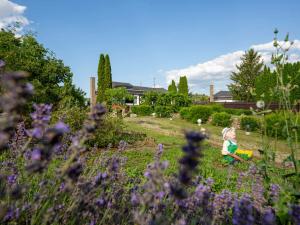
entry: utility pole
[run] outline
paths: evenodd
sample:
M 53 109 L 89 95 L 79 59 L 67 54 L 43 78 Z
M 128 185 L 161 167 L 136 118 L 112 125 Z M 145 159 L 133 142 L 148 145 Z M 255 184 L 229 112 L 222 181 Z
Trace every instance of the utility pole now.
M 157 87 L 156 86 L 156 79 L 157 78 L 153 77 L 153 88 Z

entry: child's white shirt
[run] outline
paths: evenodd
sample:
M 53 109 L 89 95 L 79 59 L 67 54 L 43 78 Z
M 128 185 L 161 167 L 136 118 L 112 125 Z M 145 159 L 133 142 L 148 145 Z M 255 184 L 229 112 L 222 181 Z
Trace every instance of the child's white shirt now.
M 229 140 L 231 141 L 227 140 L 226 139 L 223 143 L 222 152 L 221 150 L 222 154 L 223 155 L 227 155 L 231 153 L 228 151 L 228 147 L 230 144 L 230 141 L 232 142 L 231 143 L 236 145 L 236 142 L 231 140 Z

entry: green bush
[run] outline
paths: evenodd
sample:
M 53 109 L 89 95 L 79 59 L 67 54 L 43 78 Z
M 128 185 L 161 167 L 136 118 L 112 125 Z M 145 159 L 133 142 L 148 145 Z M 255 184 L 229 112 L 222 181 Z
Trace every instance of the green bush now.
M 225 108 L 224 109 L 223 105 L 217 104 L 210 104 L 212 105 L 207 105 L 207 107 L 211 108 L 211 109 L 213 113 L 218 112 L 223 112 Z
M 136 114 L 140 116 L 148 116 L 152 114 L 150 113 L 153 113 L 152 107 L 147 105 L 141 105 L 137 106 L 132 106 L 131 109 L 132 113 Z
M 209 117 L 213 112 L 211 108 L 207 106 L 196 105 L 198 106 L 193 106 L 189 107 L 187 111 L 186 110 L 184 107 L 180 114 L 184 116 L 181 117 L 191 122 L 196 123 L 198 119 L 201 119 L 203 123 L 207 122 L 207 121 Z
M 172 107 L 168 106 L 156 106 L 154 109 L 154 111 L 158 117 L 170 117 L 174 110 Z
M 240 125 L 242 130 L 251 131 L 255 131 L 259 129 L 260 127 L 260 123 L 259 119 L 252 116 L 242 116 L 240 120 Z
M 180 111 L 179 111 L 181 118 L 186 119 L 184 120 L 188 120 L 189 113 L 190 107 L 183 107 L 183 109 L 182 107 Z
M 84 121 L 87 116 L 88 110 L 87 108 L 83 108 L 75 105 L 76 106 L 71 107 L 61 108 L 57 110 L 52 112 L 51 121 L 51 123 L 55 123 L 60 120 L 64 121 L 64 122 L 70 126 L 71 130 L 75 132 L 81 128 Z
M 214 113 L 212 116 L 212 124 L 216 126 L 220 126 L 225 127 L 231 126 L 232 121 L 231 116 L 231 115 L 225 112 L 220 112 L 218 113 Z
M 104 121 L 100 128 L 95 131 L 91 139 L 87 141 L 87 145 L 91 147 L 106 147 L 111 144 L 113 148 L 114 147 L 118 146 L 119 142 L 122 140 L 127 142 L 128 143 L 133 143 L 139 140 L 143 140 L 145 138 L 145 134 L 136 132 L 129 132 L 125 130 L 125 126 L 122 119 L 115 117 L 113 117 L 107 116 Z
M 297 121 L 297 117 L 294 115 L 287 116 L 291 119 L 286 121 L 284 115 L 281 113 L 271 113 L 273 114 L 266 115 L 265 118 L 266 133 L 267 135 L 272 137 L 276 137 L 280 139 L 286 139 L 288 136 L 286 125 L 287 122 L 289 125 L 289 127 L 292 127 L 292 124 L 297 124 L 298 129 L 297 130 L 297 135 L 300 136 L 300 131 L 299 127 L 300 125 L 300 121 Z M 292 133 L 289 135 L 293 137 L 295 136 L 294 133 Z

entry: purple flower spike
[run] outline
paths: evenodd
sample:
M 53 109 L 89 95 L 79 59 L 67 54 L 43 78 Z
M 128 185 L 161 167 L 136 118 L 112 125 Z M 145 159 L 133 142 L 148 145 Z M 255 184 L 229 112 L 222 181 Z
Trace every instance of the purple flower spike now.
M 8 183 L 11 185 L 15 183 L 16 183 L 17 177 L 17 175 L 15 174 L 11 174 L 13 175 L 9 175 L 7 178 Z
M 68 133 L 70 130 L 69 126 L 64 123 L 61 121 L 60 121 L 56 123 L 54 127 L 55 129 L 59 130 L 63 133 Z
M 34 149 L 31 154 L 31 158 L 34 162 L 35 161 L 41 160 L 41 153 L 40 149 Z

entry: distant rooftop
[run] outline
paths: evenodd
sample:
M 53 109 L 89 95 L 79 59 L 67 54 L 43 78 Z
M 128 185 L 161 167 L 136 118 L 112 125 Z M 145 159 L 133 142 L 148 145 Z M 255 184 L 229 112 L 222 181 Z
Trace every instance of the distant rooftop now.
M 232 98 L 232 95 L 230 91 L 220 91 L 215 94 L 214 95 L 215 98 L 223 98 L 221 97 L 225 98 L 224 97 L 228 98 Z
M 167 92 L 167 90 L 163 88 L 156 88 L 140 86 L 135 86 L 129 83 L 123 82 L 117 82 L 113 81 L 112 83 L 112 87 L 114 88 L 121 87 L 125 87 L 130 93 L 137 94 L 143 94 L 145 92 L 150 91 L 163 92 Z

